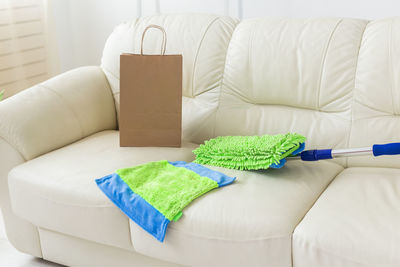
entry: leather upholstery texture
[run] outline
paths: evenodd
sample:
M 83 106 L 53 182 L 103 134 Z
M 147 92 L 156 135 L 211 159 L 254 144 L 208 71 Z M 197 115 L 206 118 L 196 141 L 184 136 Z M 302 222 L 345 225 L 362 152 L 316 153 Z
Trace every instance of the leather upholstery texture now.
M 106 42 L 101 65 L 110 83 L 115 99 L 117 111 L 119 115 L 119 75 L 120 61 L 119 54 L 124 53 L 131 53 L 140 54 L 142 34 L 145 27 L 150 24 L 161 25 L 167 33 L 166 54 L 183 54 L 183 71 L 182 80 L 183 96 L 182 121 L 183 139 L 199 143 L 211 137 L 214 120 L 213 114 L 217 107 L 227 48 L 233 32 L 238 21 L 232 18 L 213 15 L 185 14 L 176 15 L 159 15 L 137 19 L 117 26 Z M 160 54 L 162 35 L 158 30 L 149 30 L 144 37 L 143 50 L 144 54 Z
M 96 266 L 97 267 L 108 267 L 112 266 L 125 267 L 139 266 L 142 267 L 179 267 L 180 265 L 154 259 L 135 252 L 126 250 L 111 246 L 109 246 L 79 238 L 41 228 L 39 230 L 41 240 L 43 244 L 43 249 L 45 252 L 44 257 L 50 261 L 60 263 L 67 266 L 88 267 Z M 68 254 L 64 252 L 68 250 Z
M 400 200 L 400 169 L 364 167 L 361 168 L 348 168 L 338 175 L 318 200 L 295 230 L 293 237 L 293 265 L 297 267 L 322 266 L 330 267 L 341 266 L 351 267 L 370 266 L 376 266 L 395 267 L 400 265 L 400 234 L 399 230 L 400 220 L 400 209 L 398 204 Z
M 99 67 L 83 67 L 65 73 L 22 92 L 15 97 L 8 98 L 0 104 L 0 136 L 18 150 L 25 160 L 29 160 L 58 148 L 65 146 L 96 132 L 103 130 L 116 129 L 115 105 L 112 101 L 109 85 L 103 73 Z
M 358 52 L 366 21 L 350 19 L 250 19 L 242 22 L 237 26 L 230 43 L 225 68 L 221 98 L 216 118 L 215 135 L 246 135 L 277 134 L 292 131 L 307 136 L 307 148 L 336 147 L 343 147 L 347 146 L 351 123 L 351 106 Z
M 177 222 L 172 222 L 169 226 L 164 243 L 160 243 L 134 223 L 130 221 L 133 245 L 136 251 L 148 256 L 189 266 L 269 266 L 280 267 L 291 266 L 291 237 L 294 229 L 322 192 L 335 176 L 342 171 L 343 167 L 335 163 L 327 162 L 305 164 L 301 162 L 291 162 L 282 170 L 252 171 L 246 172 L 207 166 L 213 169 L 224 172 L 228 175 L 237 177 L 236 181 L 231 185 L 215 190 L 200 198 L 184 209 L 182 218 Z
M 369 146 L 376 143 L 400 142 L 400 31 L 400 18 L 389 18 L 370 22 L 365 31 L 359 54 L 355 87 L 354 92 L 353 125 L 352 124 L 350 146 L 357 147 Z M 400 168 L 400 156 L 378 157 L 361 157 L 353 158 L 348 161 L 349 166 L 372 166 Z
M 223 135 L 255 135 L 297 132 L 307 137 L 306 148 L 339 148 L 369 146 L 375 143 L 394 142 L 400 140 L 400 17 L 370 21 L 346 18 L 315 18 L 309 19 L 257 18 L 240 21 L 224 16 L 193 14 L 172 14 L 139 18 L 117 26 L 106 42 L 100 67 L 83 67 L 63 74 L 0 102 L 0 201 L 9 238 L 15 247 L 30 254 L 71 266 L 109 266 L 110 261 L 117 266 L 161 266 L 165 264 L 199 266 L 339 267 L 400 266 L 399 206 L 400 156 L 367 157 L 315 162 L 289 161 L 283 169 L 259 171 L 238 171 L 214 168 L 237 178 L 235 183 L 200 197 L 184 209 L 182 219 L 169 225 L 164 243 L 158 242 L 129 219 L 105 197 L 93 181 L 118 169 L 160 159 L 192 161 L 194 157 L 192 150 L 208 138 Z M 167 54 L 183 54 L 183 144 L 181 148 L 120 148 L 118 139 L 119 87 L 119 57 L 121 53 L 139 53 L 142 30 L 149 24 L 163 25 L 167 33 Z M 159 53 L 162 34 L 151 29 L 144 39 L 144 54 Z
M 174 161 L 179 160 L 191 161 L 194 157 L 191 151 L 196 147 L 192 144 L 183 144 L 182 148 L 120 148 L 119 143 L 119 131 L 103 131 L 71 145 L 29 161 L 13 169 L 9 175 L 9 184 L 13 209 L 17 215 L 39 226 L 44 228 L 104 244 L 132 250 L 128 218 L 99 190 L 94 180 L 113 173 L 116 169 L 145 163 L 151 161 L 166 159 Z
M 22 164 L 24 160 L 21 154 L 7 142 L 2 138 L 0 136 L 0 149 L 1 153 L 0 164 L 0 206 L 3 220 L 9 242 L 20 251 L 33 255 L 37 257 L 42 257 L 42 253 L 40 245 L 39 236 L 37 229 L 32 223 L 15 215 L 11 207 L 9 190 L 7 177 L 10 170 L 16 166 Z
M 164 260 L 186 265 L 237 266 L 247 263 L 255 266 L 267 260 L 274 266 L 290 266 L 291 242 L 291 233 L 304 215 L 331 180 L 344 168 L 339 165 L 329 162 L 303 164 L 299 162 L 292 162 L 284 169 L 265 172 L 244 172 L 214 168 L 238 179 L 233 185 L 216 190 L 197 200 L 184 210 L 184 216 L 177 222 L 172 222 L 168 229 L 165 242 L 161 243 L 129 221 L 127 217 L 107 199 L 94 183 L 94 179 L 104 176 L 119 168 L 162 159 L 192 161 L 193 157 L 192 150 L 197 146 L 189 143 L 180 148 L 119 148 L 119 135 L 117 131 L 103 131 L 71 145 L 29 161 L 13 169 L 9 175 L 12 206 L 17 215 L 43 228 L 103 244 L 137 252 Z M 217 251 L 220 256 L 205 258 L 200 255 L 211 255 Z M 234 256 L 230 255 L 233 251 L 240 252 Z M 231 243 L 221 247 L 221 243 Z

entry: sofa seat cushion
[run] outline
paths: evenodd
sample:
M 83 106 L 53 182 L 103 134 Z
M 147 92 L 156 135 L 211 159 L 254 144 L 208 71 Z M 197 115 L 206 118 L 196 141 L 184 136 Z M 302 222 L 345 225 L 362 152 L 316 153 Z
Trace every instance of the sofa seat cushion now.
M 352 267 L 371 266 L 400 266 L 400 169 L 378 168 L 366 168 L 348 168 L 338 176 L 321 196 L 296 229 L 293 238 L 293 262 L 295 267 L 340 266 Z
M 13 211 L 18 215 L 30 221 L 37 226 L 70 235 L 105 244 L 127 249 L 133 249 L 130 235 L 129 220 L 101 191 L 95 183 L 95 179 L 109 174 L 120 168 L 141 164 L 146 162 L 165 159 L 174 161 L 179 160 L 191 161 L 195 157 L 191 151 L 198 145 L 188 143 L 184 143 L 181 148 L 154 148 L 148 147 L 138 148 L 119 148 L 119 131 L 103 131 L 71 145 L 49 153 L 18 166 L 9 173 L 9 187 Z
M 297 162 L 291 161 L 283 169 L 270 169 L 263 171 L 238 171 L 208 166 L 231 176 L 236 176 L 237 180 L 231 185 L 212 191 L 197 199 L 183 210 L 183 215 L 178 222 L 171 222 L 167 230 L 164 243 L 160 243 L 134 223 L 130 221 L 133 244 L 137 252 L 164 260 L 191 266 L 275 266 L 283 267 L 291 265 L 291 239 L 293 230 L 334 177 L 343 170 L 343 167 L 332 162 L 322 161 L 317 163 Z

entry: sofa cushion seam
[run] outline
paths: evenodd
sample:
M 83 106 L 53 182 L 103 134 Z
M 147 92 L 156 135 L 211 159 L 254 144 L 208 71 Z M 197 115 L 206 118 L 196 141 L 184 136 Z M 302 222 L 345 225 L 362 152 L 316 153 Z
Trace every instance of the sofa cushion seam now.
M 329 187 L 336 178 L 346 170 L 346 168 L 336 163 L 334 164 L 336 164 L 342 168 L 339 172 L 334 175 L 331 180 L 326 186 L 320 193 L 316 198 L 304 215 L 300 218 L 299 222 L 297 223 L 293 229 L 292 235 L 294 235 L 295 232 L 298 226 L 302 223 L 304 219 L 310 211 L 315 205 L 318 201 L 322 195 Z
M 360 52 L 362 44 L 364 37 L 365 32 L 369 23 L 370 22 L 367 22 L 361 35 L 361 36 L 358 48 L 357 58 L 354 75 L 354 84 L 352 92 L 351 104 L 350 106 L 351 112 L 351 116 L 350 127 L 347 139 L 347 147 L 349 147 L 351 138 L 354 121 L 354 105 L 357 100 L 356 101 L 355 95 L 356 87 L 356 83 L 358 71 L 358 65 L 360 57 Z M 349 165 L 349 158 L 346 158 L 345 162 L 345 166 L 348 167 Z
M 195 91 L 194 87 L 195 81 L 195 72 L 197 64 L 198 56 L 199 55 L 202 44 L 209 30 L 214 23 L 220 19 L 220 17 L 216 17 L 211 21 L 205 30 L 204 34 L 201 39 L 198 46 L 193 64 L 192 78 L 191 89 L 191 96 L 189 97 L 194 98 L 195 96 Z M 204 93 L 203 91 L 202 93 Z
M 191 232 L 182 231 L 176 228 L 170 226 L 169 225 L 168 230 L 172 230 L 181 234 L 197 238 L 213 240 L 216 240 L 230 242 L 237 242 L 237 243 L 241 242 L 245 242 L 264 241 L 274 239 L 278 239 L 291 238 L 292 234 L 278 235 L 274 236 L 264 237 L 249 239 L 240 240 L 234 239 L 215 237 L 217 236 L 211 236 L 203 235 L 203 236 L 190 233 Z
M 323 56 L 321 64 L 321 71 L 319 77 L 318 85 L 317 98 L 317 110 L 320 111 L 320 106 L 321 88 L 322 80 L 325 70 L 326 60 L 329 49 L 330 46 L 334 35 L 340 24 L 342 23 L 343 19 L 340 19 L 336 24 L 331 33 L 326 46 Z
M 308 246 L 313 248 L 324 253 L 340 258 L 340 259 L 349 261 L 367 266 L 373 267 L 374 266 L 370 265 L 367 263 L 360 262 L 351 258 L 340 256 L 342 255 L 337 255 L 337 254 L 327 250 L 315 245 L 310 244 L 309 242 L 305 241 Z
M 217 115 L 220 108 L 222 95 L 223 88 L 224 84 L 225 74 L 227 62 L 228 55 L 231 48 L 231 43 L 237 27 L 240 23 L 239 21 L 238 23 L 236 23 L 233 29 L 230 37 L 229 40 L 225 55 L 224 63 L 221 78 L 221 80 L 218 87 L 219 87 L 219 91 L 217 105 L 215 112 L 213 127 L 213 138 L 215 135 L 216 131 L 217 119 Z
M 38 86 L 43 88 L 54 93 L 57 97 L 61 99 L 61 100 L 74 116 L 76 120 L 78 123 L 80 130 L 81 134 L 80 137 L 85 136 L 84 133 L 83 127 L 76 112 L 74 110 L 67 102 L 64 97 L 54 90 L 42 84 L 39 84 Z
M 66 202 L 56 200 L 48 197 L 43 194 L 34 192 L 31 191 L 33 190 L 28 190 L 30 195 L 41 198 L 42 199 L 53 203 L 59 205 L 69 206 L 85 208 L 103 208 L 116 207 L 112 204 L 92 205 L 85 205 L 73 204 Z M 9 178 L 13 179 L 13 178 L 9 176 L 8 178 L 11 179 Z M 25 195 L 26 197 L 26 194 Z

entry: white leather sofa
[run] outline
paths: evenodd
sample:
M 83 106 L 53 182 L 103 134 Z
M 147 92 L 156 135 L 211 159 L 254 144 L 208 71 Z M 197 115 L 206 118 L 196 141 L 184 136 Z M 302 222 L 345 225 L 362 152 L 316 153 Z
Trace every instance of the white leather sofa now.
M 218 169 L 238 178 L 234 184 L 209 193 L 186 207 L 181 221 L 170 223 L 164 243 L 158 242 L 119 211 L 96 186 L 94 180 L 120 168 L 162 159 L 191 161 L 194 157 L 191 151 L 207 138 L 223 135 L 255 135 L 297 132 L 307 136 L 307 148 L 338 148 L 363 146 L 400 140 L 400 18 L 371 21 L 344 18 L 296 19 L 261 18 L 238 21 L 232 18 L 209 15 L 184 14 L 155 16 L 137 19 L 118 26 L 106 42 L 101 66 L 77 68 L 29 89 L 0 103 L 0 201 L 9 240 L 19 250 L 35 256 L 70 266 L 232 266 L 321 267 L 400 266 L 400 157 L 359 158 L 314 162 L 289 162 L 282 170 L 240 171 Z M 141 32 L 148 23 L 162 25 L 168 33 L 167 53 L 181 53 L 184 57 L 183 90 L 183 144 L 181 148 L 119 148 L 118 120 L 119 100 L 119 55 L 124 52 L 139 52 Z M 145 40 L 145 53 L 158 53 L 161 38 L 158 32 L 151 31 Z

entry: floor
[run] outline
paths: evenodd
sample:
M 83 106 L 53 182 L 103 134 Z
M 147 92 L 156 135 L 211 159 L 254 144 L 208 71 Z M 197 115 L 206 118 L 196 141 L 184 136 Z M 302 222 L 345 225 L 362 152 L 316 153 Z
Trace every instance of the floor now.
M 10 267 L 63 267 L 60 265 L 36 258 L 18 251 L 9 243 L 6 236 L 4 224 L 2 215 L 0 210 L 0 265 L 1 267 L 5 266 Z

